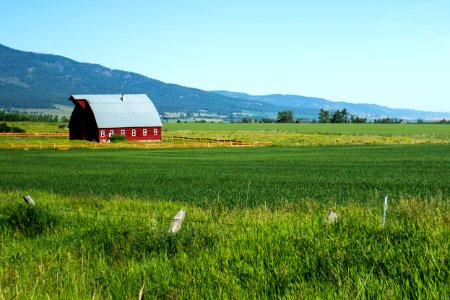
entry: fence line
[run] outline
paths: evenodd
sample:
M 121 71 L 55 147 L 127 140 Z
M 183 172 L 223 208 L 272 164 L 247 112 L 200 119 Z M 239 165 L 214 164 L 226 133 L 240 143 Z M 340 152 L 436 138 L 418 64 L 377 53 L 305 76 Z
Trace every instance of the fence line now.
M 222 147 L 247 147 L 270 146 L 274 143 L 270 142 L 245 142 L 241 141 L 239 142 L 189 142 L 177 143 L 159 142 L 157 143 L 153 142 L 149 143 L 111 143 L 67 144 L 52 143 L 20 144 L 0 144 L 0 149 L 57 149 L 61 150 L 76 149 L 103 149 L 134 148 L 146 149 L 169 148 L 199 148 Z
M 176 233 L 183 222 L 186 211 L 184 210 L 180 210 L 175 217 L 171 218 L 162 216 L 156 216 L 144 214 L 124 214 L 95 211 L 97 212 L 75 210 L 68 208 L 51 208 L 47 206 L 46 209 L 54 210 L 52 211 L 57 214 L 68 213 L 76 214 L 80 216 L 84 214 L 88 215 L 108 217 L 114 217 L 119 218 L 123 221 L 124 217 L 141 218 L 150 218 L 154 220 L 172 221 L 171 228 L 175 222 L 179 222 L 178 226 L 175 231 L 169 229 L 169 233 Z M 201 220 L 189 219 L 189 222 L 196 223 L 220 225 L 226 226 L 247 227 L 262 227 L 260 226 L 275 228 L 279 228 L 279 225 L 269 225 L 265 222 L 239 223 L 218 222 L 217 218 L 214 220 Z M 333 209 L 327 211 L 326 215 L 323 221 L 326 224 L 337 224 L 340 218 L 339 214 Z M 26 203 L 31 207 L 36 207 L 36 203 L 30 195 L 25 195 L 23 198 Z M 387 203 L 388 196 L 385 196 L 384 201 L 383 221 L 381 226 L 385 227 L 386 223 Z
M 106 212 L 92 211 L 78 211 L 73 209 L 63 208 L 49 208 L 56 214 L 75 214 L 81 217 L 84 215 L 88 215 L 94 217 L 98 217 L 115 218 L 123 220 L 125 218 L 138 218 L 147 219 L 147 218 L 160 221 L 173 221 L 173 217 L 156 216 L 152 215 L 140 214 L 122 214 Z M 273 226 L 261 223 L 239 223 L 221 222 L 217 220 L 207 220 L 193 219 L 187 218 L 185 221 L 189 223 L 210 224 L 227 226 L 244 227 L 258 227 L 262 226 L 279 227 L 277 226 Z
M 0 133 L 0 136 L 15 137 L 69 137 L 69 133 Z
M 186 210 L 180 210 L 174 218 L 169 218 L 161 216 L 157 217 L 144 214 L 140 213 L 141 214 L 122 214 L 107 212 L 109 213 L 102 213 L 98 211 L 94 212 L 88 211 L 83 211 L 66 208 L 58 207 L 60 208 L 51 208 L 47 206 L 46 209 L 54 210 L 52 211 L 57 214 L 67 213 L 71 213 L 79 215 L 85 214 L 88 215 L 101 216 L 99 215 L 110 217 L 118 217 L 123 221 L 124 217 L 143 218 L 151 218 L 157 220 L 172 221 L 172 225 L 174 221 L 179 221 L 178 228 L 176 231 L 172 231 L 174 234 L 179 229 L 186 213 Z M 198 223 L 202 223 L 222 225 L 233 226 L 260 226 L 264 224 L 248 223 L 243 224 L 229 223 L 223 223 L 215 221 L 205 220 L 196 220 L 194 219 L 189 222 Z M 31 207 L 36 207 L 36 203 L 30 195 L 24 195 L 23 200 Z

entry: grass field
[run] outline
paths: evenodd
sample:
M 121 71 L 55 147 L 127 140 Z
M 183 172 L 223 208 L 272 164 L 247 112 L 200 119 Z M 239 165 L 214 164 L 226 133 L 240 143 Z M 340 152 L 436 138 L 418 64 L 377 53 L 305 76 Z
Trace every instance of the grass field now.
M 286 201 L 296 202 L 308 199 L 343 202 L 354 201 L 362 203 L 381 199 L 385 194 L 393 197 L 412 196 L 426 200 L 438 195 L 448 195 L 450 191 L 448 167 L 450 163 L 450 144 L 438 145 L 353 146 L 301 147 L 267 147 L 247 149 L 228 148 L 212 149 L 163 149 L 151 151 L 147 150 L 72 150 L 68 151 L 46 150 L 21 151 L 17 150 L 3 150 L 0 160 L 0 168 L 4 171 L 0 177 L 0 187 L 7 190 L 19 189 L 28 192 L 39 190 L 65 195 L 81 195 L 107 197 L 118 195 L 132 196 L 148 200 L 163 200 L 185 202 L 207 207 L 217 200 L 227 207 L 253 207 L 261 205 L 272 206 Z
M 217 298 L 263 298 L 322 299 L 335 298 L 370 299 L 377 298 L 448 299 L 450 295 L 450 172 L 450 145 L 444 133 L 441 144 L 402 145 L 342 145 L 287 147 L 278 142 L 278 146 L 257 148 L 143 149 L 0 150 L 0 299 L 63 298 L 121 299 L 136 298 L 206 299 Z M 187 211 L 186 220 L 177 236 L 166 233 L 171 219 L 180 208 Z M 321 140 L 350 136 L 355 140 L 359 135 L 285 132 L 270 131 L 268 138 L 282 134 L 323 136 Z M 203 135 L 229 135 L 231 131 L 191 131 L 183 127 L 174 132 Z M 328 209 L 335 209 L 341 217 L 337 224 L 324 224 L 324 216 Z M 385 194 L 390 196 L 386 227 L 382 226 L 382 205 Z M 419 138 L 406 133 L 402 136 L 379 135 L 377 139 L 389 141 Z M 30 193 L 38 203 L 36 207 L 28 207 L 20 198 Z M 242 137 L 253 132 L 238 133 L 235 126 L 232 133 Z M 439 138 L 428 136 L 422 138 L 434 141 Z

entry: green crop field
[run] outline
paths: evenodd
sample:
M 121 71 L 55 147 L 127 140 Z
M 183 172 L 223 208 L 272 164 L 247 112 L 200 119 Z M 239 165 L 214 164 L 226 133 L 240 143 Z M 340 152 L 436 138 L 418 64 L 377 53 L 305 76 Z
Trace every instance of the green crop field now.
M 24 151 L 3 151 L 0 160 L 0 167 L 3 171 L 0 177 L 0 187 L 7 190 L 21 189 L 25 191 L 40 190 L 65 195 L 80 195 L 110 197 L 117 195 L 130 196 L 148 200 L 167 200 L 191 203 L 206 207 L 218 199 L 227 207 L 252 207 L 263 205 L 273 206 L 286 201 L 296 202 L 308 199 L 319 201 L 336 201 L 340 202 L 355 201 L 362 203 L 379 199 L 385 195 L 394 197 L 407 196 L 418 196 L 425 199 L 438 195 L 448 195 L 450 190 L 448 167 L 450 163 L 450 145 L 399 145 L 393 146 L 300 147 L 267 147 L 248 149 L 225 148 L 219 149 L 163 149 L 156 151 L 140 150 L 126 150 Z
M 148 298 L 204 299 L 217 298 L 272 298 L 315 299 L 331 298 L 372 299 L 422 298 L 447 299 L 450 295 L 450 213 L 450 144 L 415 145 L 357 145 L 335 146 L 179 149 L 140 149 L 0 150 L 0 299 L 61 298 L 101 299 Z M 167 233 L 171 219 L 179 209 L 186 209 L 187 215 L 180 232 L 175 235 Z M 330 209 L 336 210 L 340 217 L 336 225 L 324 223 L 325 212 Z M 38 204 L 34 207 L 27 206 L 20 198 L 25 194 L 31 194 Z M 382 226 L 383 199 L 389 195 L 386 226 Z

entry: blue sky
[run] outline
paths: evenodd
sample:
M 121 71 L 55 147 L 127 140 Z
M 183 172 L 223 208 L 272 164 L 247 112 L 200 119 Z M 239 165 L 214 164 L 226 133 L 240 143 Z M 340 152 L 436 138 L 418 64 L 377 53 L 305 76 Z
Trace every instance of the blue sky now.
M 83 62 L 97 63 L 110 68 L 136 72 L 162 81 L 208 90 L 222 89 L 260 95 L 275 93 L 322 97 L 330 100 L 360 103 L 374 103 L 391 107 L 450 112 L 450 0 L 381 0 L 373 1 L 339 0 L 217 1 L 176 0 L 158 1 L 145 0 L 111 1 L 2 0 L 0 4 L 0 44 L 21 50 L 62 55 Z

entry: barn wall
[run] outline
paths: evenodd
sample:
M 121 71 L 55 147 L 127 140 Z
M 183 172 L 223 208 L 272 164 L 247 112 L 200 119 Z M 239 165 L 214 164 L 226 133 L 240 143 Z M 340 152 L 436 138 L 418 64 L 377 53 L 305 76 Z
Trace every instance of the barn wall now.
M 92 111 L 89 106 L 87 108 L 83 106 L 80 102 L 75 102 L 75 106 L 70 118 L 69 125 L 69 136 L 71 140 L 79 140 L 98 141 L 98 129 L 96 123 L 95 118 Z
M 109 138 L 110 131 L 113 130 L 115 135 L 121 135 L 121 131 L 124 130 L 125 134 L 126 140 L 131 141 L 146 141 L 161 140 L 161 135 L 162 127 L 137 127 L 135 128 L 102 128 L 98 129 L 98 136 L 100 142 L 107 142 Z M 103 130 L 106 136 L 102 137 L 101 134 Z M 147 131 L 147 135 L 144 135 L 144 129 L 148 130 Z M 133 135 L 133 130 L 137 131 L 134 137 Z M 157 132 L 154 131 L 157 130 Z

